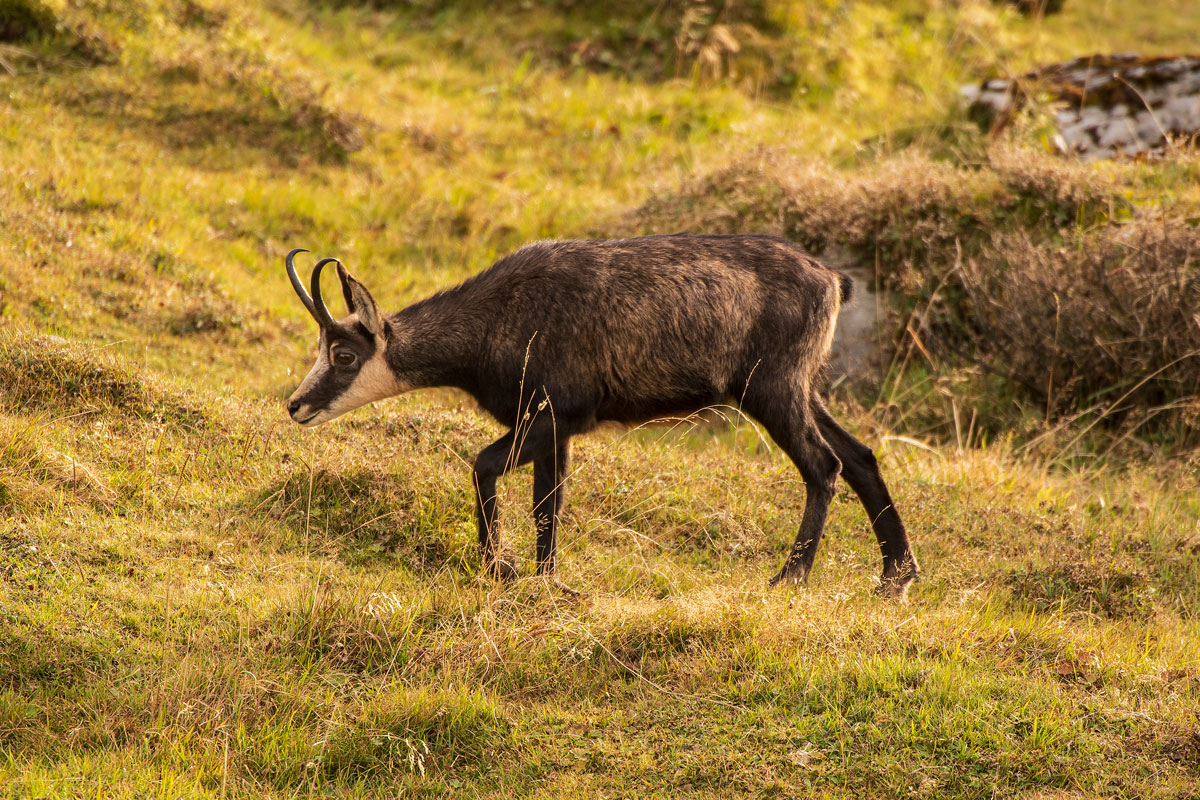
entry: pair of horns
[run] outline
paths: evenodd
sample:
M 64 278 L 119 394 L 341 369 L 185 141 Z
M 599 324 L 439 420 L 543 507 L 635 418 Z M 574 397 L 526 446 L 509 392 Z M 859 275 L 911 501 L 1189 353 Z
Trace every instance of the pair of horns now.
M 294 257 L 300 253 L 311 252 L 303 248 L 295 248 L 286 257 L 285 262 L 289 278 L 296 292 L 307 309 L 322 328 L 333 326 L 333 319 L 323 300 L 320 285 L 320 278 L 323 267 L 327 264 L 332 262 L 341 265 L 339 259 L 331 257 L 323 258 L 314 266 L 311 277 L 312 294 L 310 296 L 299 276 L 294 265 Z

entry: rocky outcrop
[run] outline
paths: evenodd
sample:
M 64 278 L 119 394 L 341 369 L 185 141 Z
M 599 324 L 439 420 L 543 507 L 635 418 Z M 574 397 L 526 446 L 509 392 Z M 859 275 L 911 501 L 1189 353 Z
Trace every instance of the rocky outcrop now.
M 1130 54 L 1092 56 L 1050 65 L 1013 79 L 992 79 L 962 88 L 973 118 L 992 131 L 1004 126 L 1030 98 L 1048 96 L 1054 107 L 1054 117 L 1059 131 L 1058 146 L 1065 152 L 1077 154 L 1086 160 L 1160 153 L 1172 142 L 1195 143 L 1200 136 L 1200 56 L 1146 57 Z

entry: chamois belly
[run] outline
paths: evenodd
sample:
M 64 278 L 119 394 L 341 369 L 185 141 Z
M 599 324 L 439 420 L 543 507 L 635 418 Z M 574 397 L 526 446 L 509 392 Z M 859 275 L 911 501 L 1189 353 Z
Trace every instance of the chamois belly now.
M 598 422 L 610 421 L 625 424 L 636 424 L 660 418 L 685 416 L 704 408 L 722 405 L 730 401 L 726 392 L 714 390 L 697 390 L 688 392 L 679 392 L 640 398 L 636 401 L 617 398 L 608 398 L 596 408 L 596 418 Z

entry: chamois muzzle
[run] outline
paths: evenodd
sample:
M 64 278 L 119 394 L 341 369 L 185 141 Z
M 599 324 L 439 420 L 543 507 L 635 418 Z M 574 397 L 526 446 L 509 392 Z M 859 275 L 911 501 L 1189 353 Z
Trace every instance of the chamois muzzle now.
M 295 268 L 294 259 L 297 254 L 311 252 L 303 248 L 295 248 L 285 257 L 285 263 L 289 278 L 297 294 L 308 311 L 323 329 L 329 327 L 334 323 L 332 317 L 323 300 L 320 289 L 320 275 L 324 266 L 331 262 L 341 263 L 335 258 L 324 258 L 315 265 L 311 276 L 312 295 L 310 296 Z

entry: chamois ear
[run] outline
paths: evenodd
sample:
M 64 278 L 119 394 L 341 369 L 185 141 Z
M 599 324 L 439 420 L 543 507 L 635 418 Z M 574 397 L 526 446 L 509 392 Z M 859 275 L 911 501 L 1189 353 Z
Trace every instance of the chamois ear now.
M 363 284 L 350 275 L 343 265 L 339 261 L 337 268 L 344 295 L 349 311 L 358 315 L 359 320 L 370 333 L 378 335 L 383 329 L 382 320 L 376 302 Z

